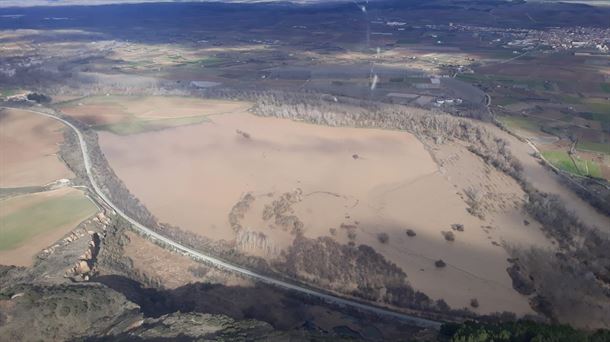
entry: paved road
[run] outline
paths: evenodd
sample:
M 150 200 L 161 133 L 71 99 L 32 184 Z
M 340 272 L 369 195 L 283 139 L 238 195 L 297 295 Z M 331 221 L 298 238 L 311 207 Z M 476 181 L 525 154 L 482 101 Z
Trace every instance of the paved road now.
M 93 177 L 91 163 L 86 143 L 82 134 L 78 128 L 69 122 L 61 118 L 54 115 L 38 111 L 18 108 L 0 107 L 1 108 L 21 110 L 51 118 L 59 121 L 68 126 L 77 134 L 83 157 L 85 167 L 87 175 L 95 193 L 110 207 L 126 220 L 132 224 L 134 228 L 140 231 L 149 237 L 162 242 L 178 250 L 194 259 L 200 260 L 221 268 L 234 272 L 271 285 L 298 292 L 319 298 L 330 303 L 346 306 L 373 313 L 382 316 L 391 317 L 419 327 L 432 328 L 438 330 L 442 323 L 405 314 L 331 295 L 257 273 L 242 267 L 231 264 L 217 258 L 201 253 L 165 237 L 146 227 L 130 217 L 119 208 L 103 193 Z

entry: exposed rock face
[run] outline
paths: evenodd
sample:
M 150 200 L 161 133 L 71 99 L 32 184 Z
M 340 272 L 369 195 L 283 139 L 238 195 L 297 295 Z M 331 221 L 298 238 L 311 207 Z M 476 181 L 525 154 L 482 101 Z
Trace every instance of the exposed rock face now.
M 97 256 L 99 252 L 100 244 L 100 238 L 97 232 L 89 231 L 90 240 L 87 248 L 84 253 L 80 256 L 78 261 L 75 264 L 65 275 L 75 280 L 88 280 L 93 274 L 95 270 L 94 267 Z
M 309 341 L 324 337 L 337 341 L 346 340 L 339 336 L 325 332 L 307 331 L 299 329 L 286 331 L 277 330 L 267 323 L 251 319 L 236 320 L 224 315 L 201 313 L 187 313 L 175 312 L 156 318 L 144 318 L 139 306 L 128 300 L 120 293 L 97 283 L 65 285 L 35 285 L 21 284 L 6 288 L 0 289 L 0 341 L 62 341 L 66 340 L 87 341 L 128 341 L 149 340 L 192 341 Z M 348 338 L 351 342 L 358 339 Z
M 226 316 L 196 313 L 173 313 L 156 318 L 151 318 L 144 320 L 143 324 L 129 332 L 122 335 L 118 338 L 127 340 L 134 337 L 138 337 L 146 340 L 163 338 L 170 339 L 192 339 L 215 340 L 247 341 L 262 340 L 281 340 L 280 337 L 286 335 L 276 332 L 272 326 L 267 323 L 254 320 L 247 320 L 237 321 Z
M 0 289 L 0 306 L 3 318 L 0 324 L 0 339 L 8 341 L 50 341 L 67 340 L 81 337 L 121 333 L 135 322 L 142 319 L 139 306 L 129 301 L 121 294 L 99 284 L 91 285 L 53 285 L 49 286 L 20 284 L 8 288 Z

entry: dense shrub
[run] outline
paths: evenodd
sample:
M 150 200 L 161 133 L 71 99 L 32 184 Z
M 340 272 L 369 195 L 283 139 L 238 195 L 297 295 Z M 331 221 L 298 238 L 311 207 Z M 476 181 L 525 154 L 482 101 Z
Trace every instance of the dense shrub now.
M 446 240 L 452 242 L 455 240 L 455 234 L 453 232 L 449 231 L 442 231 L 441 233 L 445 239 Z
M 451 226 L 452 230 L 462 232 L 464 231 L 464 225 L 462 224 L 452 224 Z
M 475 342 L 482 341 L 521 341 L 525 342 L 534 341 L 577 342 L 601 342 L 610 340 L 610 331 L 606 330 L 600 330 L 592 333 L 578 330 L 566 325 L 554 325 L 525 321 L 510 322 L 495 324 L 490 324 L 468 321 L 464 323 L 450 323 L 444 324 L 441 328 L 440 334 L 441 340 L 448 341 L 470 341 Z
M 379 242 L 383 244 L 384 244 L 388 243 L 389 239 L 389 237 L 387 233 L 379 233 L 377 236 Z

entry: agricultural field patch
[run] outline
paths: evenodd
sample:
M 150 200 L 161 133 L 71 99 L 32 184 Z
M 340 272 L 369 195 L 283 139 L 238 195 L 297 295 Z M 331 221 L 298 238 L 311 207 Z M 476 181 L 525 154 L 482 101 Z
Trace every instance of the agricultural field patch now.
M 570 156 L 567 152 L 561 151 L 546 151 L 541 153 L 550 163 L 560 169 L 576 175 L 601 178 L 602 176 L 600 165 L 590 160 L 581 159 L 575 156 Z
M 40 251 L 73 229 L 81 222 L 95 213 L 98 209 L 81 191 L 69 188 L 64 188 L 45 192 L 28 194 L 0 200 L 0 264 L 28 266 L 32 264 L 32 257 Z
M 55 120 L 17 109 L 6 109 L 0 111 L 0 165 L 0 188 L 9 188 L 35 186 L 41 186 L 60 179 L 73 177 L 73 174 L 58 157 L 59 145 L 63 140 L 64 125 Z
M 519 116 L 499 116 L 498 120 L 511 129 L 516 129 L 527 130 L 533 132 L 538 132 L 540 128 L 539 123 L 534 119 L 529 117 Z
M 595 113 L 600 114 L 604 121 L 610 120 L 610 100 L 606 99 L 596 98 L 589 98 L 583 101 L 583 102 L 587 107 L 590 110 Z
M 60 107 L 63 112 L 93 126 L 94 128 L 122 135 L 131 134 L 205 122 L 208 116 L 243 111 L 249 108 L 250 104 L 243 102 L 234 102 L 219 100 L 207 100 L 195 98 L 181 97 L 146 96 L 99 96 L 85 98 L 63 103 Z
M 577 143 L 577 148 L 581 150 L 588 151 L 605 153 L 606 154 L 610 154 L 610 142 L 602 143 L 587 141 L 579 141 L 578 145 Z

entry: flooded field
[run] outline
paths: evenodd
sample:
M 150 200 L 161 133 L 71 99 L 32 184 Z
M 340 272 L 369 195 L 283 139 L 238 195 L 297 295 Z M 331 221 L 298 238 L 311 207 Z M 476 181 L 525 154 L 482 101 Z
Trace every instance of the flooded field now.
M 517 244 L 545 244 L 546 240 L 535 225 L 525 228 L 519 206 L 522 194 L 514 181 L 488 167 L 462 147 L 446 148 L 434 152 L 443 164 L 440 168 L 419 140 L 405 132 L 317 126 L 280 119 L 258 117 L 244 112 L 214 116 L 206 123 L 128 136 L 99 132 L 100 145 L 114 170 L 127 186 L 160 220 L 215 240 L 231 241 L 242 252 L 272 260 L 291 245 L 297 230 L 310 238 L 329 236 L 342 243 L 367 244 L 403 269 L 412 285 L 436 299 L 442 298 L 454 308 L 466 307 L 472 298 L 479 298 L 478 312 L 511 311 L 521 314 L 532 312 L 526 298 L 514 291 L 506 271 L 507 255 L 501 244 L 505 241 Z M 489 215 L 483 220 L 469 214 L 462 191 L 471 185 L 501 193 L 491 202 Z M 442 235 L 457 225 L 464 226 L 463 231 L 455 231 L 455 241 L 450 242 Z M 440 258 L 449 266 L 439 270 L 433 263 Z M 406 235 L 407 228 L 416 231 L 416 237 Z M 386 233 L 387 240 L 379 238 Z

